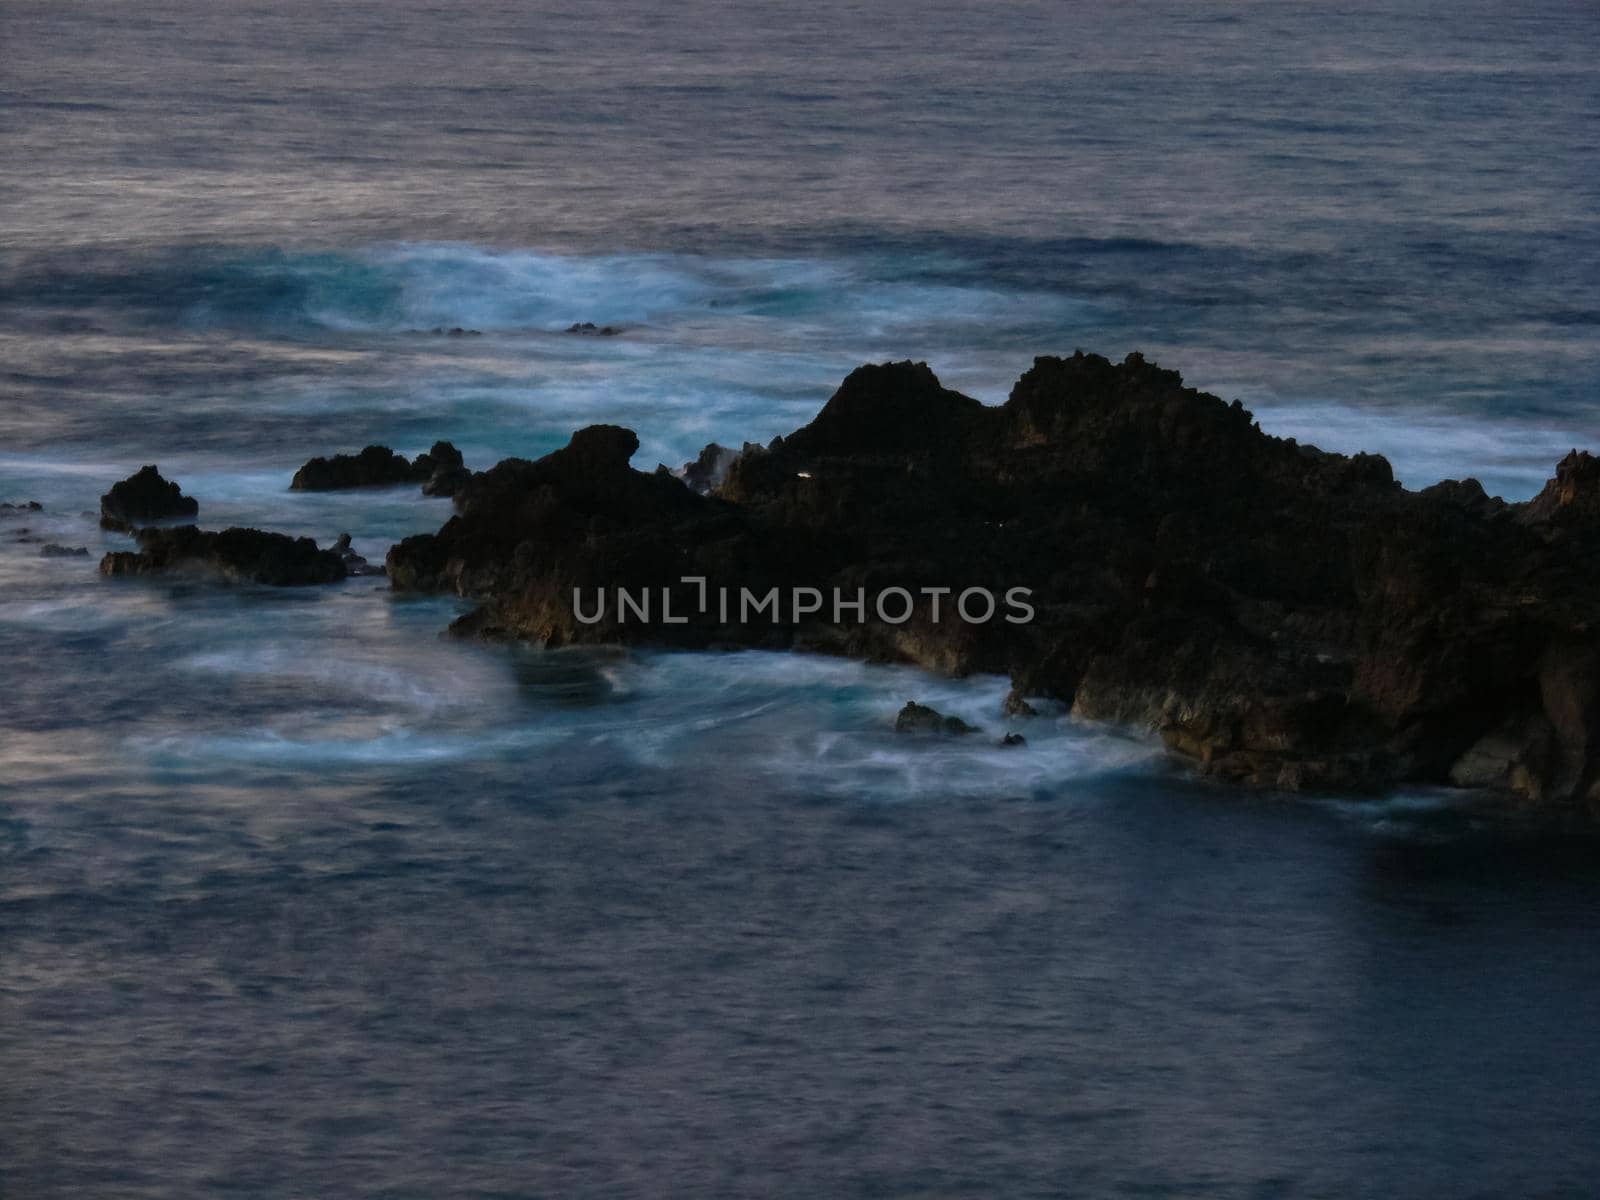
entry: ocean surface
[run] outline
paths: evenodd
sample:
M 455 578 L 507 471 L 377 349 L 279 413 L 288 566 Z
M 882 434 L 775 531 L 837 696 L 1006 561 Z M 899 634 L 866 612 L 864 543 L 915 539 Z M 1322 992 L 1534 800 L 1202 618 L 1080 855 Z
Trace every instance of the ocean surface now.
M 378 440 L 409 454 L 450 438 L 474 467 L 547 452 L 593 421 L 635 428 L 641 468 L 797 428 L 862 361 L 923 359 L 950 385 L 997 403 L 1037 353 L 1141 351 L 1304 442 L 1385 453 L 1409 487 L 1470 475 L 1512 500 L 1532 495 L 1569 447 L 1600 443 L 1600 7 L 1574 2 L 861 3 L 611 3 L 5 0 L 0 5 L 0 501 L 39 500 L 43 512 L 0 515 L 0 1198 L 1239 1197 L 1253 1200 L 1592 1197 L 1600 1174 L 1600 856 L 1594 843 L 1506 824 L 1455 793 L 1277 799 L 1198 785 L 1139 733 L 1044 717 L 1022 753 L 996 750 L 1005 682 L 775 654 L 545 653 L 442 639 L 458 602 L 394 597 L 374 578 L 294 591 L 99 577 L 98 495 L 148 461 L 200 500 L 202 521 L 353 540 L 371 558 L 450 513 L 412 490 L 291 495 L 300 462 Z M 966 717 L 989 735 L 957 744 L 906 744 L 891 723 L 908 698 Z M 44 541 L 87 547 L 87 559 L 41 559 Z M 608 339 L 563 333 L 584 320 L 622 328 Z

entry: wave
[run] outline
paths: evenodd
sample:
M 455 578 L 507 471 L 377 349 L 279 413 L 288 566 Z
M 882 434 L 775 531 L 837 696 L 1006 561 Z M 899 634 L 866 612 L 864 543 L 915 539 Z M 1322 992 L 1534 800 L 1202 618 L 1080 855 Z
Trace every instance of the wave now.
M 468 761 L 518 763 L 536 756 L 552 781 L 643 770 L 688 781 L 715 775 L 764 792 L 884 803 L 947 796 L 1052 797 L 1073 785 L 1109 774 L 1149 769 L 1159 762 L 1160 746 L 1149 739 L 1060 716 L 1014 722 L 999 715 L 1009 683 L 1001 677 L 939 678 L 909 667 L 872 665 L 832 658 L 764 652 L 700 653 L 517 650 L 464 663 L 426 655 L 427 671 L 283 645 L 202 652 L 183 661 L 190 673 L 248 678 L 257 690 L 275 683 L 291 687 L 268 725 L 178 731 L 129 739 L 129 747 L 155 762 L 205 771 L 226 765 L 368 767 Z M 984 730 L 949 742 L 896 734 L 893 717 L 908 698 L 927 702 Z M 997 742 L 1009 727 L 1026 733 L 1027 748 L 1002 748 Z
M 910 324 L 1014 321 L 1060 314 L 1074 302 L 1064 296 L 989 287 L 959 276 L 959 267 L 924 255 L 830 260 L 791 258 L 717 258 L 665 253 L 579 256 L 448 243 L 398 243 L 339 253 L 294 253 L 272 248 L 249 252 L 184 249 L 145 260 L 73 261 L 11 270 L 0 284 L 0 304 L 14 307 L 120 309 L 157 324 L 279 332 L 315 330 L 378 333 L 460 328 L 489 332 L 559 332 L 578 322 L 632 327 L 690 321 L 766 320 L 879 332 Z

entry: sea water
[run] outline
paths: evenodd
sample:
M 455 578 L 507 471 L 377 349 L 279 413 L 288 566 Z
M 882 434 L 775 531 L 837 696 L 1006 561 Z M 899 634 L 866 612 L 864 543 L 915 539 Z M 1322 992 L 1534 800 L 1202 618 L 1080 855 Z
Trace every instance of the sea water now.
M 796 429 L 862 361 L 925 359 L 948 385 L 997 403 L 1037 353 L 1140 351 L 1303 442 L 1384 453 L 1409 487 L 1471 475 L 1510 500 L 1530 497 L 1570 446 L 1594 445 L 1600 368 L 1600 9 L 1572 3 L 872 3 L 611 5 L 14 0 L 0 9 L 0 499 L 44 504 L 0 527 L 0 1196 L 12 1197 L 1000 1196 L 1587 1197 L 1598 1166 L 1600 879 L 1591 843 L 1508 826 L 1450 792 L 1290 799 L 1241 796 L 1189 780 L 1141 732 L 1040 717 L 1019 751 L 996 748 L 1006 684 L 804 656 L 535 651 L 442 639 L 461 601 L 397 596 L 371 577 L 303 591 L 98 577 L 100 492 L 148 461 L 200 500 L 202 521 L 353 540 L 368 557 L 449 517 L 449 503 L 408 491 L 290 494 L 300 462 L 380 441 L 409 454 L 450 438 L 474 467 L 548 452 L 594 421 L 636 429 L 641 469 Z M 934 745 L 896 738 L 893 713 L 914 698 L 983 727 L 983 737 Z M 88 559 L 40 559 L 45 540 L 89 548 Z M 619 327 L 614 338 L 565 334 L 578 321 Z

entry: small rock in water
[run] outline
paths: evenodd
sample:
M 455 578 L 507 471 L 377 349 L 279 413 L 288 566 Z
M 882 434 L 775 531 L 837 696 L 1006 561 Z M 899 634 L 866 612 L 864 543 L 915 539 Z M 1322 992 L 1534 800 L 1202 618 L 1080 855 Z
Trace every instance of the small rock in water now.
M 154 464 L 143 467 L 133 475 L 115 484 L 101 499 L 101 526 L 109 530 L 129 532 L 147 523 L 164 520 L 195 517 L 198 513 L 198 501 L 182 494 L 179 484 L 163 478 Z
M 13 502 L 0 503 L 0 515 L 6 515 L 27 512 L 37 512 L 42 511 L 42 505 L 36 501 Z
M 1007 732 L 998 745 L 1004 747 L 1021 747 L 1027 745 L 1027 740 L 1023 735 L 1012 732 Z
M 934 733 L 954 736 L 977 732 L 974 727 L 954 716 L 945 716 L 933 708 L 914 702 L 908 702 L 897 716 L 895 724 L 896 733 Z
M 1003 715 L 1014 717 L 1033 717 L 1038 715 L 1037 709 L 1024 698 L 1020 690 L 1013 688 L 1008 694 L 1002 706 Z
M 620 333 L 619 329 L 610 325 L 598 326 L 591 322 L 582 322 L 572 324 L 566 329 L 566 333 L 587 336 L 600 336 L 607 337 L 614 336 Z
M 47 543 L 40 549 L 40 556 L 47 558 L 88 558 L 90 551 L 85 547 L 69 547 L 54 543 Z
M 739 451 L 713 442 L 705 446 L 694 461 L 685 463 L 677 475 L 691 489 L 702 494 L 708 494 L 714 491 L 722 484 L 734 462 L 744 454 L 761 451 L 763 447 L 747 441 Z
M 364 557 L 353 550 L 351 536 L 347 531 L 339 534 L 330 549 L 342 559 L 348 576 L 383 576 L 386 572 L 382 566 L 375 567 Z

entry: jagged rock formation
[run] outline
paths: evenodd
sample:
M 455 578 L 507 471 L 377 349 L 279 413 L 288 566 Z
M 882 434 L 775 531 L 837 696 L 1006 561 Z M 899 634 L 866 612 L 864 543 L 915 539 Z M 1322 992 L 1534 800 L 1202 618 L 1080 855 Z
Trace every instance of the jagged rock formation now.
M 394 587 L 477 596 L 483 605 L 456 625 L 459 631 L 556 643 L 617 641 L 686 645 L 788 645 L 916 663 L 941 672 L 1005 671 L 1022 697 L 1057 699 L 1082 716 L 1146 726 L 1207 773 L 1252 786 L 1289 789 L 1383 789 L 1408 780 L 1492 787 L 1541 803 L 1600 806 L 1600 462 L 1574 451 L 1535 501 L 1507 506 L 1469 479 L 1414 492 L 1399 487 L 1381 456 L 1332 454 L 1264 434 L 1242 406 L 1184 387 L 1179 376 L 1132 355 L 1121 364 L 1085 354 L 1036 360 L 1002 406 L 990 407 L 942 387 L 924 364 L 888 364 L 855 370 L 810 425 L 732 460 L 714 493 L 702 496 L 666 472 L 644 475 L 627 465 L 638 444 L 631 431 L 599 425 L 539 462 L 509 460 L 476 477 L 456 495 L 457 515 L 436 534 L 405 539 L 388 556 Z M 1031 621 L 951 612 L 965 588 L 1002 595 L 1024 587 Z M 864 613 L 787 601 L 793 588 L 868 597 Z M 909 620 L 888 619 L 869 599 L 903 587 L 917 600 Z M 739 599 L 784 588 L 776 619 L 740 608 Z M 654 612 L 597 602 L 620 588 L 654 597 Z
M 734 461 L 743 453 L 762 451 L 763 447 L 755 443 L 746 442 L 740 451 L 714 443 L 708 444 L 693 461 L 684 464 L 676 474 L 690 489 L 703 494 L 709 494 L 721 486 Z
M 385 446 L 369 445 L 357 454 L 312 458 L 298 470 L 291 481 L 290 490 L 321 491 L 420 484 L 425 495 L 452 496 L 472 475 L 465 467 L 461 453 L 450 443 L 441 441 L 412 461 Z
M 957 717 L 944 715 L 932 708 L 911 700 L 896 714 L 895 731 L 899 733 L 921 733 L 956 736 L 977 732 L 976 728 Z
M 179 484 L 163 479 L 155 465 L 146 465 L 133 475 L 115 484 L 101 498 L 101 526 L 108 530 L 130 532 L 149 522 L 195 517 L 198 513 L 198 501 L 182 494 Z
M 346 564 L 337 551 L 319 549 L 313 539 L 245 528 L 230 528 L 220 532 L 206 531 L 190 526 L 140 529 L 134 534 L 141 548 L 136 552 L 116 552 L 105 555 L 100 564 L 101 573 L 108 576 L 138 576 L 164 574 L 192 575 L 235 583 L 258 583 L 284 587 L 337 582 L 346 576 Z
M 424 495 L 446 497 L 454 496 L 472 478 L 472 472 L 465 467 L 462 454 L 450 442 L 435 442 L 429 451 L 418 456 L 412 463 L 413 474 L 422 479 L 421 489 Z

